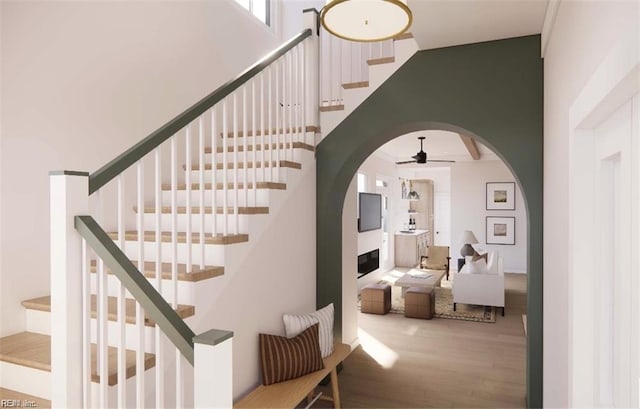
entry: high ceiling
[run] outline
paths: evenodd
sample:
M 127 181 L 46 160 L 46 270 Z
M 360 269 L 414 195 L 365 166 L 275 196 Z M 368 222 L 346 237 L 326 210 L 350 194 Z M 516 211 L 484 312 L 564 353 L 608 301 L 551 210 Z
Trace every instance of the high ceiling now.
M 407 4 L 412 11 L 414 19 L 409 31 L 413 33 L 420 49 L 428 49 L 516 37 L 541 33 L 547 6 L 549 0 L 408 0 Z
M 549 0 L 408 0 L 408 5 L 412 11 L 414 18 L 413 24 L 409 30 L 414 36 L 420 49 L 429 49 L 481 42 L 541 33 L 547 7 Z M 459 161 L 468 161 L 473 160 L 458 134 L 444 131 L 420 131 L 400 136 L 381 147 L 378 151 L 394 161 L 410 160 L 419 150 L 418 136 L 425 136 L 424 149 L 430 159 L 449 159 Z M 495 160 L 499 158 L 486 147 L 476 142 L 481 155 L 481 160 Z M 424 165 L 400 165 L 406 167 Z M 434 164 L 426 166 L 444 166 Z
M 453 132 L 433 130 L 408 133 L 394 139 L 380 147 L 378 151 L 394 161 L 402 161 L 411 160 L 411 156 L 415 155 L 420 149 L 420 143 L 417 136 L 425 136 L 424 145 L 424 150 L 427 154 L 428 159 L 454 160 L 457 161 L 469 161 L 473 160 L 458 134 Z M 481 160 L 497 160 L 498 158 L 491 150 L 478 142 L 475 142 L 481 155 Z M 449 166 L 446 164 L 434 164 L 428 166 Z M 400 165 L 407 168 L 415 165 Z M 424 164 L 414 166 L 425 166 Z

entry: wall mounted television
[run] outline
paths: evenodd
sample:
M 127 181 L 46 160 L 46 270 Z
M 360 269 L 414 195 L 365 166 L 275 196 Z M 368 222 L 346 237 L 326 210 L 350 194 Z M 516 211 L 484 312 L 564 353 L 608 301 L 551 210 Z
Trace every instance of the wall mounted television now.
M 381 229 L 382 209 L 382 197 L 380 194 L 366 193 L 361 192 L 359 195 L 359 207 L 358 230 L 360 232 L 364 232 L 374 230 Z

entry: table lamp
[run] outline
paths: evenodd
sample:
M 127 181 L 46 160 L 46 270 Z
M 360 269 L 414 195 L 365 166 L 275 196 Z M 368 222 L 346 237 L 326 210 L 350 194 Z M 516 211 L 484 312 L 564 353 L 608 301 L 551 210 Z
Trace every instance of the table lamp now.
M 472 231 L 466 230 L 462 232 L 459 242 L 464 245 L 461 249 L 460 253 L 463 257 L 467 256 L 471 256 L 476 252 L 470 244 L 475 244 L 479 243 Z

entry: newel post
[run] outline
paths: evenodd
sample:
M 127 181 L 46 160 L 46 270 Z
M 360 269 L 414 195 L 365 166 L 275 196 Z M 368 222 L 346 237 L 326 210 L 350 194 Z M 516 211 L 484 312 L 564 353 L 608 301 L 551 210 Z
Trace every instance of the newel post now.
M 320 125 L 319 109 L 320 95 L 319 89 L 320 77 L 320 65 L 319 26 L 319 12 L 314 8 L 303 10 L 303 27 L 312 29 L 312 33 L 311 37 L 307 38 L 304 43 L 305 84 L 303 84 L 305 91 L 305 125 L 319 127 Z
M 83 394 L 82 365 L 83 361 L 82 300 L 82 239 L 74 227 L 74 216 L 88 214 L 89 174 L 85 172 L 65 171 L 54 171 L 50 174 L 50 259 L 51 305 L 51 400 L 52 408 L 78 408 L 83 406 Z
M 232 348 L 233 332 L 224 330 L 212 329 L 193 338 L 194 346 L 194 408 L 233 408 L 233 383 Z

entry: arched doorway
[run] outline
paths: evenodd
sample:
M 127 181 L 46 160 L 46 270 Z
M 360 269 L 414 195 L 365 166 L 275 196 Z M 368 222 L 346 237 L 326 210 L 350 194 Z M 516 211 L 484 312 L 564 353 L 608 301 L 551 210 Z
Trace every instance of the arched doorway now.
M 342 209 L 348 187 L 358 168 L 371 153 L 388 141 L 408 132 L 435 129 L 447 130 L 476 138 L 495 152 L 511 170 L 522 189 L 527 209 L 528 233 L 528 305 L 527 388 L 528 404 L 533 407 L 542 407 L 542 131 L 543 85 L 539 35 L 418 52 L 317 145 L 317 306 L 333 302 L 336 309 L 336 335 L 342 338 Z

